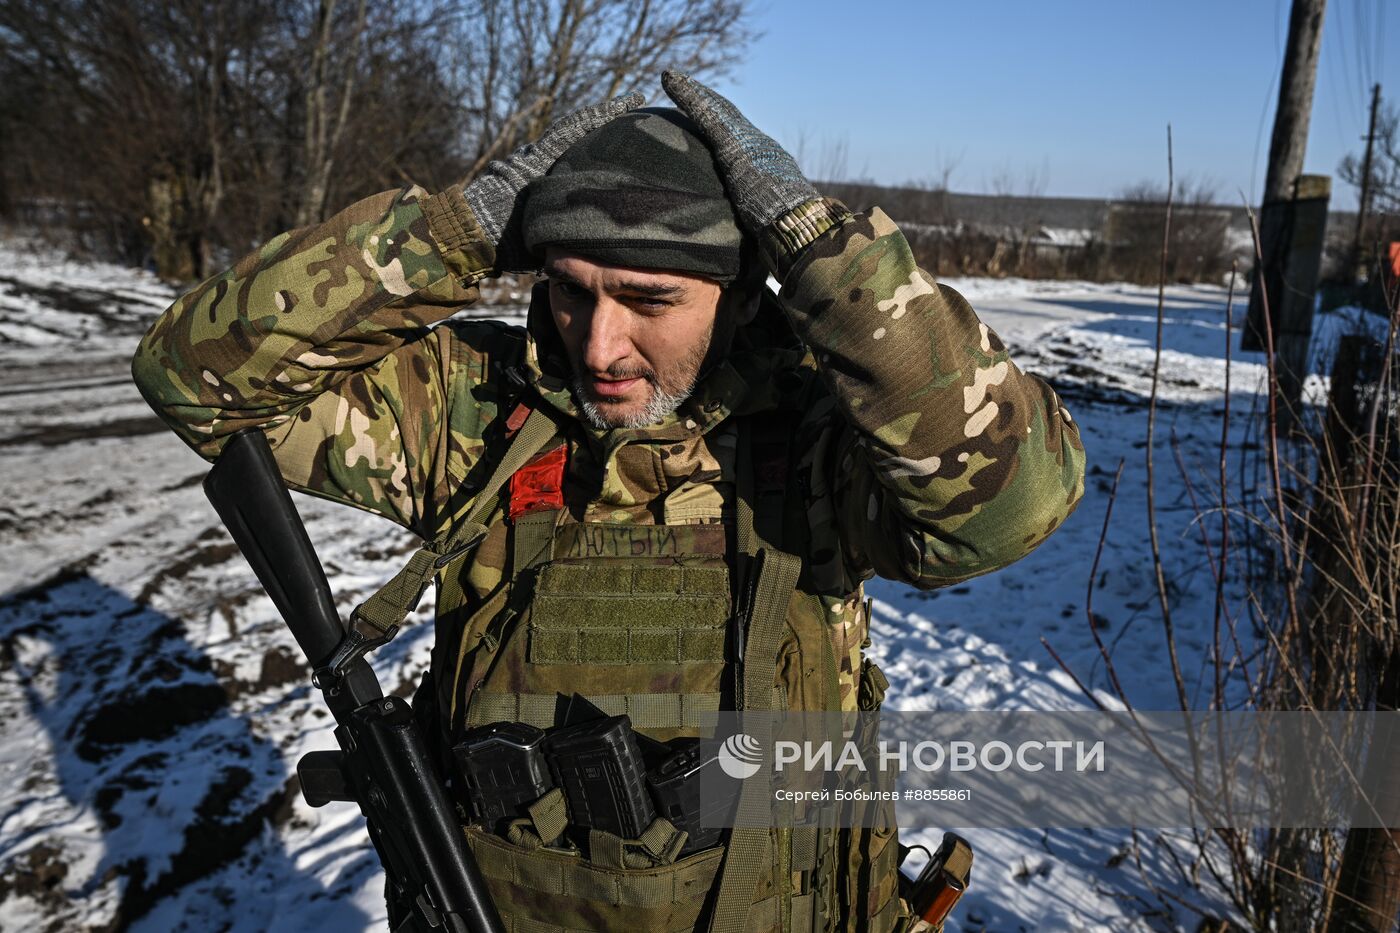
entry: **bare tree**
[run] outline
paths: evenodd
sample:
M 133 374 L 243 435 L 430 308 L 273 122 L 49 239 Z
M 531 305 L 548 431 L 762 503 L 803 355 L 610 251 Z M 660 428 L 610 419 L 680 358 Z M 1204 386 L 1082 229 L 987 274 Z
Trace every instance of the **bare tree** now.
M 1041 163 L 1037 166 L 1028 167 L 1024 173 L 1022 191 L 1023 196 L 1030 198 L 1041 198 L 1045 196 L 1048 190 L 1051 176 L 1049 160 L 1047 157 L 1042 159 Z
M 986 193 L 999 197 L 1014 197 L 1037 198 L 1043 197 L 1048 189 L 1050 177 L 1049 158 L 1042 160 L 1038 166 L 1030 166 L 1018 173 L 1008 164 L 1003 164 L 985 178 L 983 186 Z
M 336 152 L 349 118 L 357 72 L 353 64 L 365 26 L 366 0 L 358 0 L 348 41 L 350 54 L 343 56 L 337 74 L 330 74 L 329 61 L 331 57 L 336 0 L 320 0 L 310 55 L 310 66 L 304 94 L 304 164 L 307 174 L 297 224 L 306 224 L 319 217 L 323 210 Z M 328 92 L 331 84 L 337 85 L 339 101 L 332 116 Z
M 22 189 L 47 196 L 89 221 L 115 228 L 118 240 L 141 243 L 163 273 L 175 278 L 188 278 L 203 270 L 228 194 L 235 134 L 229 132 L 235 90 L 258 70 L 257 39 L 282 21 L 277 5 L 259 0 L 229 6 L 208 0 L 176 0 L 170 3 L 105 1 L 40 3 L 29 0 L 6 0 L 0 4 L 0 79 L 31 72 L 35 96 L 11 111 L 3 131 L 21 153 Z
M 1009 166 L 1003 165 L 993 171 L 991 175 L 984 179 L 984 190 L 989 194 L 999 197 L 1010 197 L 1016 193 L 1016 181 L 1015 174 Z
M 956 155 L 937 148 L 928 158 L 928 171 L 920 177 L 906 182 L 905 187 L 927 192 L 949 192 L 951 188 L 951 179 L 961 165 L 966 155 L 966 150 L 961 150 Z
M 458 52 L 452 63 L 452 84 L 462 93 L 472 160 L 465 175 L 470 178 L 491 160 L 540 133 L 552 120 L 575 107 L 633 90 L 655 93 L 661 71 L 669 66 L 707 75 L 723 73 L 736 62 L 752 37 L 745 23 L 745 0 L 467 0 L 449 12 L 451 45 Z
M 708 77 L 732 65 L 746 49 L 745 0 L 406 0 L 390 4 L 329 0 L 219 2 L 215 0 L 0 0 L 0 210 L 42 212 L 44 221 L 75 224 L 129 261 L 150 262 L 167 279 L 188 280 L 287 227 L 315 222 L 354 197 L 409 181 L 440 188 L 474 174 L 490 159 L 538 133 L 553 118 L 574 107 L 633 89 L 653 90 L 663 67 L 676 66 Z
M 805 126 L 799 130 L 792 148 L 793 155 L 806 176 L 821 182 L 837 182 L 850 180 L 849 163 L 849 137 L 845 134 L 823 137 L 820 146 L 813 144 L 810 131 Z

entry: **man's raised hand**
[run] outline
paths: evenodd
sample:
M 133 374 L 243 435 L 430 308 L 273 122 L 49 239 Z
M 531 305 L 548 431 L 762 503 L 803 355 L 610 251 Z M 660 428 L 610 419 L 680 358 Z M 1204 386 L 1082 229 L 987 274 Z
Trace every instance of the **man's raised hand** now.
M 641 94 L 631 93 L 601 103 L 580 109 L 552 123 L 538 139 L 521 147 L 503 160 L 494 160 L 465 188 L 464 195 L 483 231 L 496 248 L 497 256 L 496 271 L 526 271 L 531 262 L 519 238 L 516 197 L 530 181 L 547 173 L 557 159 L 574 143 L 621 115 L 642 106 L 646 99 Z
M 780 280 L 799 250 L 846 212 L 833 202 L 824 201 L 799 168 L 794 158 L 769 136 L 756 128 L 729 100 L 683 73 L 667 70 L 662 77 L 662 87 L 679 108 L 697 124 L 714 155 L 731 200 L 744 230 L 758 241 L 771 270 Z

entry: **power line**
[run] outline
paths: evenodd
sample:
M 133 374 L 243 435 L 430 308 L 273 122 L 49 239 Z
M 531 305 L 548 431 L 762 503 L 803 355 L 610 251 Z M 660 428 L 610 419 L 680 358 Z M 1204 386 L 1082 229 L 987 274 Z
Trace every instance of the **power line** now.
M 1384 22 L 1385 4 L 1382 0 L 1376 0 L 1376 28 L 1374 33 L 1376 50 L 1376 74 L 1379 79 L 1384 77 L 1384 54 L 1386 46 L 1383 38 L 1385 34 Z
M 1356 104 L 1354 95 L 1345 87 L 1350 82 L 1351 60 L 1350 49 L 1351 45 L 1343 16 L 1344 4 L 1338 3 L 1333 6 L 1333 21 L 1335 25 L 1336 45 L 1340 58 L 1341 77 L 1338 82 L 1342 90 L 1342 97 L 1347 102 L 1348 114 L 1354 127 L 1362 124 L 1362 118 Z
M 1252 163 L 1249 189 L 1252 197 L 1258 190 L 1257 178 L 1262 140 L 1263 125 L 1268 114 L 1270 105 L 1274 98 L 1275 86 L 1280 79 L 1283 51 L 1280 36 L 1282 7 L 1286 0 L 1277 0 L 1275 11 L 1276 62 L 1272 71 L 1273 75 L 1262 105 L 1256 132 L 1256 138 Z
M 1353 7 L 1356 14 L 1354 24 L 1353 37 L 1357 51 L 1355 58 L 1358 84 L 1363 90 L 1370 85 L 1369 57 L 1365 42 L 1365 30 L 1364 17 L 1361 10 L 1361 0 L 1353 0 Z
M 1366 145 L 1361 168 L 1361 179 L 1353 252 L 1353 257 L 1358 261 L 1362 254 L 1362 244 L 1365 220 L 1371 187 L 1371 179 L 1373 147 L 1376 135 L 1376 119 L 1380 103 L 1381 85 L 1375 84 L 1372 90 Z
M 1328 83 L 1334 106 L 1333 112 L 1338 136 L 1338 142 L 1344 149 L 1349 143 L 1351 135 L 1343 125 L 1343 100 L 1347 101 L 1346 111 L 1354 118 L 1355 103 L 1349 95 L 1342 94 L 1341 90 L 1346 82 L 1338 77 L 1340 53 L 1327 55 L 1330 79 Z M 1340 48 L 1342 41 L 1339 18 L 1333 15 L 1334 28 L 1328 31 L 1331 46 Z M 1324 36 L 1324 43 L 1329 41 L 1328 36 Z

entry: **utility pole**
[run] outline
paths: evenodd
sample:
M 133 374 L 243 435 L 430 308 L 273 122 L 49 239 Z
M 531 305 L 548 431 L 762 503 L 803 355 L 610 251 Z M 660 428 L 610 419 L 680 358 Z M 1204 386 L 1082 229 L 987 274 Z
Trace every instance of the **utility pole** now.
M 1362 247 L 1365 221 L 1369 205 L 1373 144 L 1375 139 L 1377 115 L 1381 98 L 1381 86 L 1378 82 L 1373 88 L 1368 131 L 1362 167 L 1362 176 L 1355 235 L 1352 254 L 1358 279 L 1367 273 L 1369 264 L 1363 257 Z
M 1292 195 L 1293 182 L 1302 171 L 1308 134 L 1325 9 L 1325 0 L 1293 0 L 1292 4 L 1275 121 L 1273 126 L 1263 202 L 1286 200 Z
M 1311 329 L 1313 302 L 1320 266 L 1330 180 L 1324 176 L 1301 176 L 1309 127 L 1326 0 L 1293 0 L 1262 206 L 1259 219 L 1261 263 L 1255 268 L 1247 322 L 1242 331 L 1242 349 L 1257 351 L 1267 349 L 1266 326 L 1272 330 L 1282 426 L 1291 428 L 1298 408 Z M 1263 310 L 1266 291 L 1269 315 L 1266 323 Z

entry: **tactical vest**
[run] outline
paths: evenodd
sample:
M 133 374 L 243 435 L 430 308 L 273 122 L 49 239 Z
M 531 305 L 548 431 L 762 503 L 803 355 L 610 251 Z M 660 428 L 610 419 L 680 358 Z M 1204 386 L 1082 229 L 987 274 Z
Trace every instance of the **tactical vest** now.
M 516 428 L 494 470 L 463 518 L 443 538 L 429 544 L 387 589 L 404 603 L 438 570 L 437 637 L 432 666 L 414 704 L 445 746 L 473 726 L 506 720 L 554 727 L 561 699 L 579 692 L 609 715 L 629 714 L 635 730 L 660 740 L 697 735 L 703 715 L 725 708 L 841 712 L 838 651 L 833 638 L 833 601 L 803 591 L 801 572 L 807 515 L 787 478 L 787 432 L 797 413 L 739 418 L 733 523 L 653 525 L 576 522 L 563 509 L 522 507 L 505 487 L 521 467 L 550 461 L 564 440 L 552 416 L 537 407 Z M 561 797 L 554 791 L 504 837 L 467 825 L 466 836 L 508 929 L 516 933 L 574 933 L 578 931 L 892 931 L 908 924 L 907 907 L 897 893 L 898 851 L 893 812 L 879 829 L 735 827 L 724 844 L 678 859 L 671 825 L 660 819 L 636 840 L 591 834 L 588 859 L 554 845 L 568 820 Z M 839 604 L 858 614 L 855 659 L 859 687 L 846 709 L 876 710 L 887 685 L 882 673 L 859 652 L 868 642 L 869 609 L 859 589 Z M 484 561 L 501 576 L 499 585 L 485 595 L 469 583 L 476 564 Z M 387 620 L 396 611 L 367 605 L 365 621 Z M 739 809 L 771 806 L 766 798 L 741 800 Z

